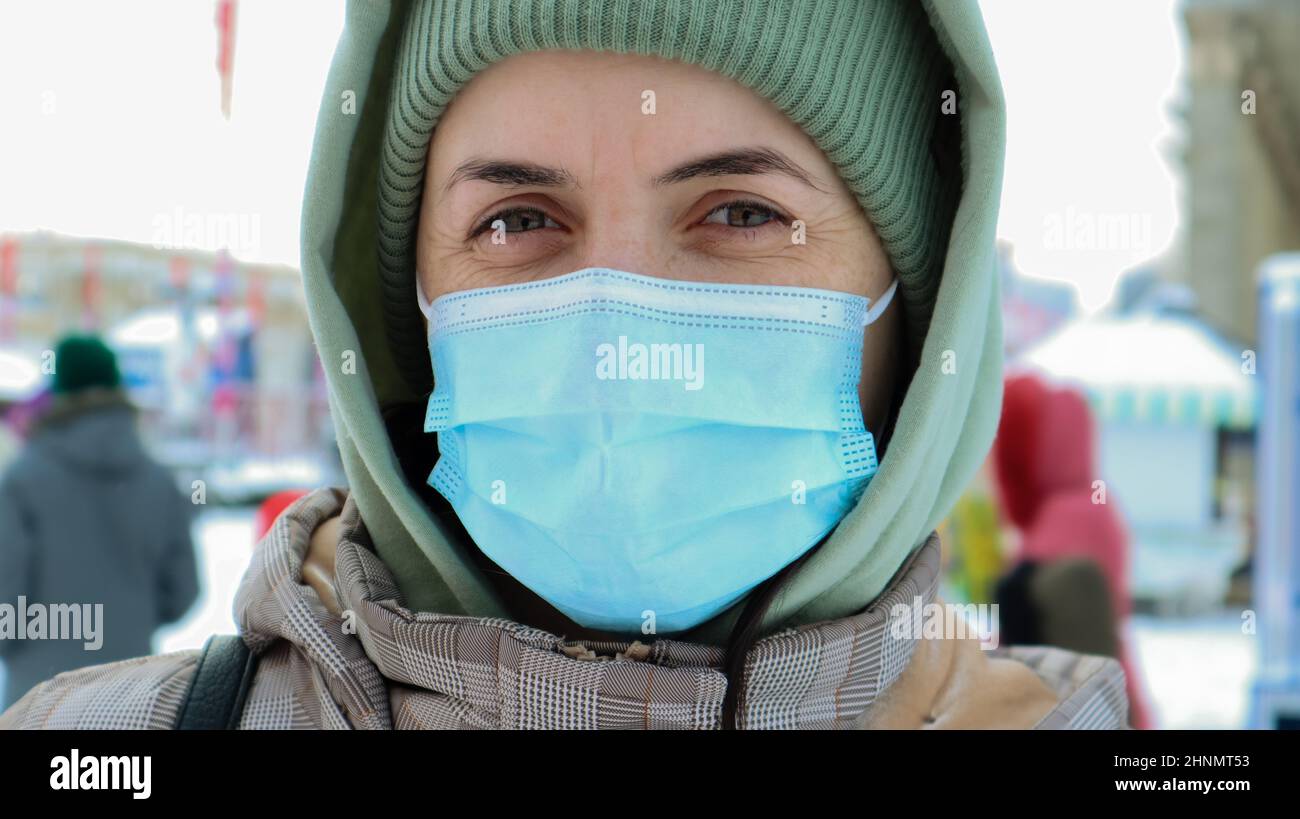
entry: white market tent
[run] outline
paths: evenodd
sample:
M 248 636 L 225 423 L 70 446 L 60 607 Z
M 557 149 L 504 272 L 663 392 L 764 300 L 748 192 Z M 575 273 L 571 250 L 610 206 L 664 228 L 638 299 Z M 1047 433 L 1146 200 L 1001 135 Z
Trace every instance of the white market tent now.
M 1202 530 L 1212 523 L 1217 456 L 1217 431 L 1222 428 L 1249 431 L 1257 420 L 1257 391 L 1252 352 L 1232 347 L 1190 314 L 1169 311 L 1089 317 L 1071 322 L 1023 354 L 1009 369 L 1037 371 L 1055 383 L 1075 386 L 1088 397 L 1099 426 L 1099 465 L 1132 525 Z
M 1025 353 L 1015 364 L 1046 374 L 1054 380 L 1080 387 L 1088 396 L 1100 420 L 1146 421 L 1158 424 L 1187 423 L 1245 429 L 1254 427 L 1257 414 L 1253 351 L 1233 349 L 1193 317 L 1176 314 L 1149 314 L 1095 317 L 1072 322 Z

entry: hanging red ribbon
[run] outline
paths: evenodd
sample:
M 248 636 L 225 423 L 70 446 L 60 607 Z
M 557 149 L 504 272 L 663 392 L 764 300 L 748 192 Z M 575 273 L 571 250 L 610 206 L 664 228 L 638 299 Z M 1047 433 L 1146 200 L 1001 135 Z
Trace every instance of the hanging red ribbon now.
M 84 330 L 98 330 L 101 304 L 102 249 L 98 245 L 89 244 L 84 247 L 83 255 L 84 263 L 81 293 L 83 313 L 82 320 Z
M 263 277 L 259 270 L 254 269 L 248 272 L 246 301 L 252 327 L 256 330 L 261 328 L 266 313 L 266 301 Z
M 17 294 L 17 282 L 18 272 L 17 267 L 18 239 L 7 236 L 0 240 L 0 340 L 8 341 L 15 336 L 15 322 Z
M 17 291 L 17 263 L 18 241 L 16 237 L 6 236 L 0 240 L 0 294 L 9 297 L 14 296 Z
M 217 0 L 216 15 L 215 21 L 218 31 L 217 67 L 221 81 L 221 110 L 226 119 L 230 118 L 233 77 L 233 65 L 235 41 L 237 0 Z
M 186 257 L 180 256 L 173 256 L 170 261 L 170 267 L 169 274 L 170 284 L 175 293 L 182 294 L 188 289 L 189 283 L 189 261 Z

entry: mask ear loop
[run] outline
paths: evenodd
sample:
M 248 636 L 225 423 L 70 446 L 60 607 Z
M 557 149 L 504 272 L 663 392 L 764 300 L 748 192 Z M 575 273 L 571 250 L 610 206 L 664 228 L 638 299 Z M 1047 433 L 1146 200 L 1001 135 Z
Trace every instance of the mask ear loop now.
M 863 318 L 863 327 L 868 326 L 878 319 L 887 308 L 891 302 L 895 294 L 899 280 L 895 278 L 889 287 L 876 302 L 870 305 Z
M 420 310 L 427 319 L 432 319 L 433 308 L 431 302 L 427 299 L 417 276 L 415 284 L 417 302 Z

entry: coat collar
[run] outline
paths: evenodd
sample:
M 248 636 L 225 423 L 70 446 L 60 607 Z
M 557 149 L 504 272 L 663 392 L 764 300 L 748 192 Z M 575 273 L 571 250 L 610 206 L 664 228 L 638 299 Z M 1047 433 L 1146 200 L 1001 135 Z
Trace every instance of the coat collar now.
M 260 544 L 236 598 L 236 613 L 245 641 L 258 653 L 284 639 L 313 667 L 313 686 L 320 682 L 354 728 L 717 728 L 727 684 L 722 648 L 660 637 L 644 642 L 577 642 L 506 619 L 417 612 L 407 608 L 391 572 L 376 556 L 355 504 L 340 491 L 322 490 L 303 498 L 282 515 Z M 759 640 L 747 656 L 739 722 L 741 728 L 840 728 L 927 725 L 1032 727 L 1059 712 L 1058 697 L 1025 663 L 1005 658 L 990 659 L 969 641 L 930 640 L 890 626 L 895 607 L 935 601 L 940 562 L 938 538 L 932 536 L 908 561 L 873 605 L 850 617 L 782 630 Z M 303 578 L 303 563 L 318 525 L 341 514 L 334 564 L 333 597 L 326 602 Z M 1073 682 L 1057 686 L 1067 702 Z M 1068 728 L 1068 717 L 1053 722 Z

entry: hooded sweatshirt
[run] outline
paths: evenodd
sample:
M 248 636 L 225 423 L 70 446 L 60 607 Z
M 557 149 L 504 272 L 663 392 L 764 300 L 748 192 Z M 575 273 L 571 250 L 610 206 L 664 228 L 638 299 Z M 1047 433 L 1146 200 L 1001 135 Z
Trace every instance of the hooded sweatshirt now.
M 385 334 L 378 256 L 377 190 L 381 147 L 405 3 L 356 3 L 351 4 L 320 108 L 303 215 L 302 260 L 309 315 L 329 385 L 340 450 L 351 488 L 379 554 L 394 574 L 412 608 L 452 613 L 509 617 L 512 613 L 451 527 L 437 518 L 405 476 L 382 415 L 383 408 L 425 398 L 408 392 Z M 1004 117 L 1002 93 L 986 34 L 975 2 L 926 4 L 930 20 L 956 71 L 962 128 L 963 194 L 957 210 L 930 326 L 880 469 L 855 507 L 801 568 L 768 613 L 764 629 L 817 622 L 859 610 L 879 595 L 888 580 L 945 516 L 984 457 L 998 422 L 1002 336 L 993 255 L 1003 157 Z M 715 645 L 725 642 L 744 600 L 685 635 Z M 436 446 L 430 436 L 415 445 Z
M 248 700 L 289 692 L 300 709 L 282 719 L 246 718 L 246 727 L 586 726 L 582 712 L 593 697 L 605 708 L 662 712 L 675 727 L 714 727 L 725 681 L 717 662 L 743 601 L 692 630 L 638 649 L 632 644 L 575 646 L 520 623 L 468 543 L 431 507 L 419 479 L 404 474 L 408 446 L 435 447 L 432 436 L 395 440 L 384 413 L 397 405 L 423 405 L 399 371 L 386 337 L 378 261 L 377 174 L 406 2 L 351 2 L 320 109 L 303 213 L 302 266 L 310 320 L 328 382 L 339 447 L 349 484 L 346 505 L 314 496 L 297 503 L 262 543 L 241 591 L 241 634 L 264 658 Z M 982 21 L 974 0 L 924 4 L 939 41 L 955 68 L 961 117 L 962 188 L 928 332 L 879 471 L 855 507 L 807 561 L 767 611 L 761 642 L 747 655 L 741 726 L 1123 726 L 1122 675 L 1113 661 L 1060 654 L 997 656 L 966 640 L 885 641 L 890 601 L 933 600 L 938 545 L 931 535 L 983 459 L 997 424 L 1002 346 L 993 251 L 1005 134 L 1002 95 Z M 12 725 L 51 721 L 47 709 L 67 686 L 155 684 L 152 697 L 171 706 L 154 716 L 165 725 L 195 661 L 173 654 L 165 660 L 51 682 L 4 719 Z M 311 529 L 345 509 L 332 586 L 322 597 L 301 574 Z M 573 699 L 541 722 L 519 716 L 550 690 L 570 692 Z M 356 635 L 344 640 L 331 601 L 361 620 Z M 685 667 L 678 686 L 659 688 L 654 674 Z M 357 679 L 385 687 L 357 700 Z M 87 716 L 73 708 L 56 715 L 70 726 Z M 302 615 L 307 614 L 331 639 L 323 645 Z M 572 665 L 608 658 L 599 672 Z M 278 619 L 290 593 L 303 601 Z M 498 682 L 490 691 L 473 687 L 486 676 Z M 754 677 L 760 668 L 777 669 L 776 677 Z M 781 709 L 786 718 L 765 718 L 771 708 Z M 538 678 L 555 686 L 525 686 Z

